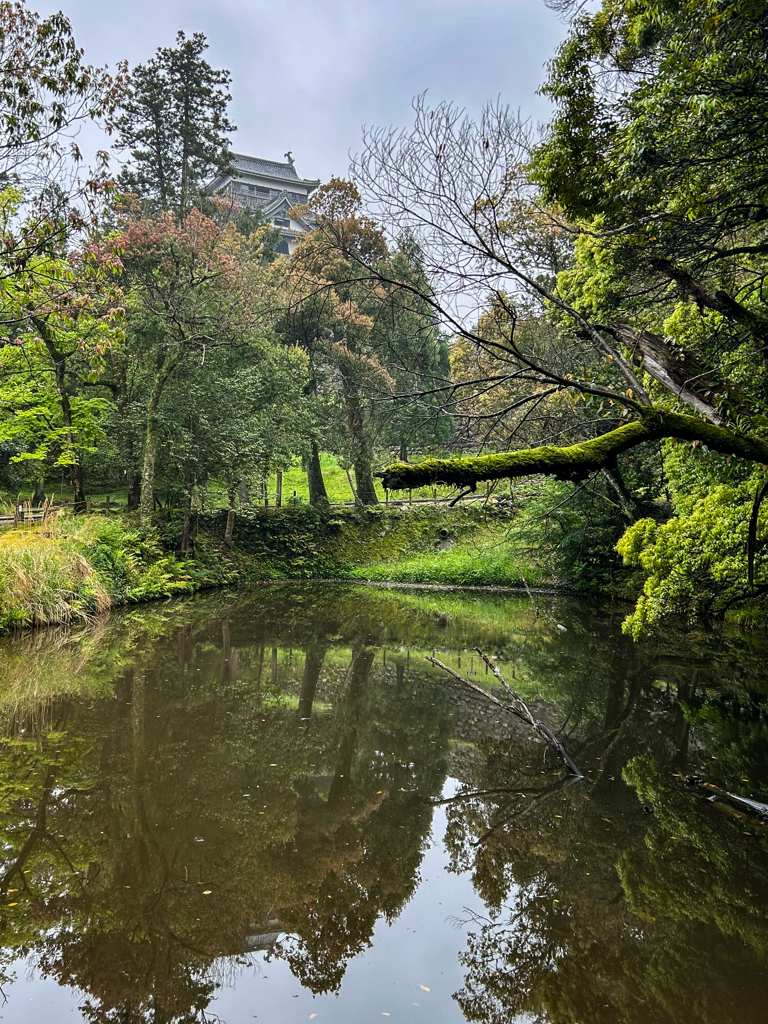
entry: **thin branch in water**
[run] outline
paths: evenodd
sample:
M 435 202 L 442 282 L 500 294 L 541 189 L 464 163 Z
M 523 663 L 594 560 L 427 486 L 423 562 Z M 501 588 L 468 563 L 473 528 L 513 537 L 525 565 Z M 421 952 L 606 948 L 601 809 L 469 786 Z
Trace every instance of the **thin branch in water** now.
M 467 679 L 439 660 L 430 656 L 424 659 L 438 667 L 480 694 L 500 708 L 529 724 L 555 752 L 561 761 L 575 778 L 583 778 L 583 774 L 567 754 L 563 745 L 545 725 L 536 719 L 522 697 L 511 688 L 495 664 L 480 649 L 476 648 L 477 652 L 496 677 L 504 686 L 510 697 L 511 703 L 505 703 Z

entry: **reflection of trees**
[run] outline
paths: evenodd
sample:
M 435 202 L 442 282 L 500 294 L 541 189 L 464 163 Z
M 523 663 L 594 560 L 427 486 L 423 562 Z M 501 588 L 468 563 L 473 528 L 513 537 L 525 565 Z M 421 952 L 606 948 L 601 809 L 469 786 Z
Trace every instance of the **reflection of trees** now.
M 449 806 L 447 842 L 456 868 L 471 868 L 476 888 L 488 907 L 488 918 L 476 920 L 463 957 L 467 980 L 456 998 L 468 1019 L 496 1024 L 522 1014 L 559 1024 L 678 1024 L 692 1020 L 706 1024 L 740 1024 L 764 1019 L 760 993 L 768 978 L 768 923 L 764 914 L 768 892 L 768 852 L 753 820 L 711 806 L 680 777 L 680 771 L 701 771 L 728 788 L 744 793 L 742 778 L 765 779 L 766 735 L 756 716 L 722 714 L 722 700 L 700 695 L 690 663 L 642 652 L 633 660 L 622 659 L 602 643 L 590 644 L 590 659 L 568 675 L 565 651 L 533 643 L 525 669 L 560 679 L 559 710 L 576 723 L 568 742 L 578 763 L 593 766 L 589 781 L 547 794 L 552 777 L 542 777 L 528 745 L 511 750 L 489 746 L 472 781 Z M 681 699 L 647 685 L 662 675 Z
M 289 665 L 268 634 L 247 637 L 225 613 L 210 622 L 177 623 L 121 669 L 111 698 L 72 704 L 67 733 L 49 734 L 33 757 L 43 788 L 13 782 L 29 775 L 32 754 L 8 746 L 2 759 L 4 830 L 16 837 L 17 855 L 41 814 L 66 856 L 57 859 L 53 839 L 37 842 L 40 871 L 31 874 L 23 903 L 5 911 L 4 945 L 11 955 L 24 946 L 43 974 L 85 992 L 84 1014 L 93 1022 L 188 1021 L 197 1020 L 215 990 L 215 962 L 224 955 L 239 961 L 265 928 L 291 933 L 283 951 L 299 978 L 318 992 L 338 987 L 349 959 L 368 944 L 378 917 L 394 918 L 414 890 L 431 816 L 429 801 L 442 788 L 447 731 L 447 711 L 431 692 L 390 667 L 373 669 L 374 650 L 359 642 L 348 664 L 327 657 L 338 622 Z M 414 736 L 430 736 L 415 753 Z
M 488 909 L 465 953 L 466 984 L 458 999 L 470 1019 L 497 1022 L 522 1012 L 559 1024 L 675 1024 L 692 1019 L 708 1024 L 756 1020 L 750 994 L 765 977 L 764 868 L 752 825 L 713 809 L 669 774 L 701 772 L 724 787 L 742 792 L 768 776 L 768 747 L 754 699 L 761 659 L 749 644 L 727 694 L 715 698 L 707 686 L 725 671 L 704 643 L 693 662 L 670 641 L 664 648 L 633 647 L 593 610 L 546 606 L 537 618 L 526 602 L 495 600 L 484 625 L 480 604 L 449 605 L 450 621 L 436 615 L 434 600 L 361 594 L 357 589 L 275 588 L 267 594 L 223 596 L 113 617 L 98 633 L 0 646 L 11 684 L 0 699 L 5 739 L 0 755 L 0 788 L 6 904 L 0 911 L 6 961 L 29 949 L 42 972 L 85 992 L 87 1017 L 100 1024 L 199 1020 L 216 987 L 218 963 L 244 964 L 246 949 L 267 948 L 278 931 L 286 936 L 276 952 L 314 993 L 337 989 L 350 960 L 369 944 L 377 919 L 394 920 L 417 886 L 433 801 L 444 781 L 448 727 L 446 687 L 398 646 L 443 644 L 459 656 L 470 639 L 497 651 L 522 692 L 547 696 L 542 712 L 564 725 L 568 748 L 590 780 L 562 789 L 552 759 L 527 733 L 505 742 L 456 745 L 468 786 L 448 806 L 448 845 L 455 868 L 469 868 Z M 35 697 L 31 654 L 50 676 L 41 700 Z M 387 665 L 374 651 L 387 643 Z
M 350 670 L 347 692 L 337 712 L 337 750 L 326 803 L 317 799 L 315 790 L 308 791 L 298 830 L 303 840 L 290 852 L 284 870 L 303 879 L 316 879 L 311 900 L 304 898 L 278 908 L 278 915 L 292 936 L 281 945 L 280 955 L 287 959 L 296 975 L 315 993 L 338 989 L 348 960 L 368 945 L 378 917 L 393 921 L 418 884 L 418 870 L 432 817 L 425 812 L 424 799 L 438 792 L 442 784 L 446 719 L 429 699 L 430 692 L 411 680 L 410 690 L 389 676 L 383 686 L 369 687 L 373 651 L 363 649 L 356 652 Z M 424 751 L 433 750 L 429 756 L 412 760 L 416 735 L 425 740 Z

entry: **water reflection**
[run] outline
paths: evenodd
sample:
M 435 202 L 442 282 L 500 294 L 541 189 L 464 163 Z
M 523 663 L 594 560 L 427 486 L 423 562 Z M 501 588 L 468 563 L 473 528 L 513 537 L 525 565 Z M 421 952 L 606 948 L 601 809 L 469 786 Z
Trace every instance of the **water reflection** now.
M 468 872 L 483 904 L 461 956 L 466 981 L 455 997 L 459 1019 L 493 1022 L 525 1017 L 564 1024 L 762 1021 L 761 992 L 768 978 L 768 866 L 764 825 L 685 780 L 694 774 L 742 794 L 768 795 L 768 750 L 762 713 L 764 647 L 738 638 L 670 638 L 664 647 L 634 647 L 619 634 L 618 618 L 597 609 L 506 598 L 435 597 L 303 586 L 175 604 L 114 616 L 91 632 L 20 637 L 0 647 L 3 739 L 0 782 L 2 970 L 9 976 L 23 957 L 40 976 L 79 989 L 82 1017 L 93 1022 L 203 1021 L 219 987 L 262 950 L 280 959 L 311 993 L 343 992 L 336 1019 L 344 1021 L 343 980 L 351 960 L 365 955 L 379 920 L 395 922 L 417 889 L 436 804 L 447 808 L 445 843 L 452 872 Z M 561 732 L 588 781 L 570 785 L 535 738 L 423 663 L 428 652 L 491 686 L 471 648 L 476 645 L 498 654 L 507 673 Z M 458 792 L 442 799 L 446 776 L 459 780 Z

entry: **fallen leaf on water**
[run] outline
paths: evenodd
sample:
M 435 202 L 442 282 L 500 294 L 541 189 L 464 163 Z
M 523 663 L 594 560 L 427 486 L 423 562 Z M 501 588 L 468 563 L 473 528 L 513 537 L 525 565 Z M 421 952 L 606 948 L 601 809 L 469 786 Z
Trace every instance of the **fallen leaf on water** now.
M 204 890 L 203 893 L 203 895 L 208 895 L 212 893 L 212 890 Z
M 12 907 L 18 905 L 18 903 L 17 902 L 13 902 L 7 904 L 8 907 Z
M 309 1018 L 310 1020 L 315 1018 L 317 1015 L 317 1013 L 312 1013 Z
M 426 992 L 430 992 L 431 990 L 430 988 L 423 985 L 418 986 L 424 991 Z

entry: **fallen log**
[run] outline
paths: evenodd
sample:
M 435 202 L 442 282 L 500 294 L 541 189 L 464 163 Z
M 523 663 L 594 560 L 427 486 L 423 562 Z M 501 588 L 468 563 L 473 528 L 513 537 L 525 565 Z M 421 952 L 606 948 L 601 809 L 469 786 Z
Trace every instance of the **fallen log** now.
M 686 779 L 688 786 L 697 787 L 708 790 L 711 794 L 707 799 L 712 803 L 723 801 L 734 804 L 739 808 L 747 811 L 765 823 L 768 823 L 768 804 L 735 794 L 723 789 L 696 776 Z

